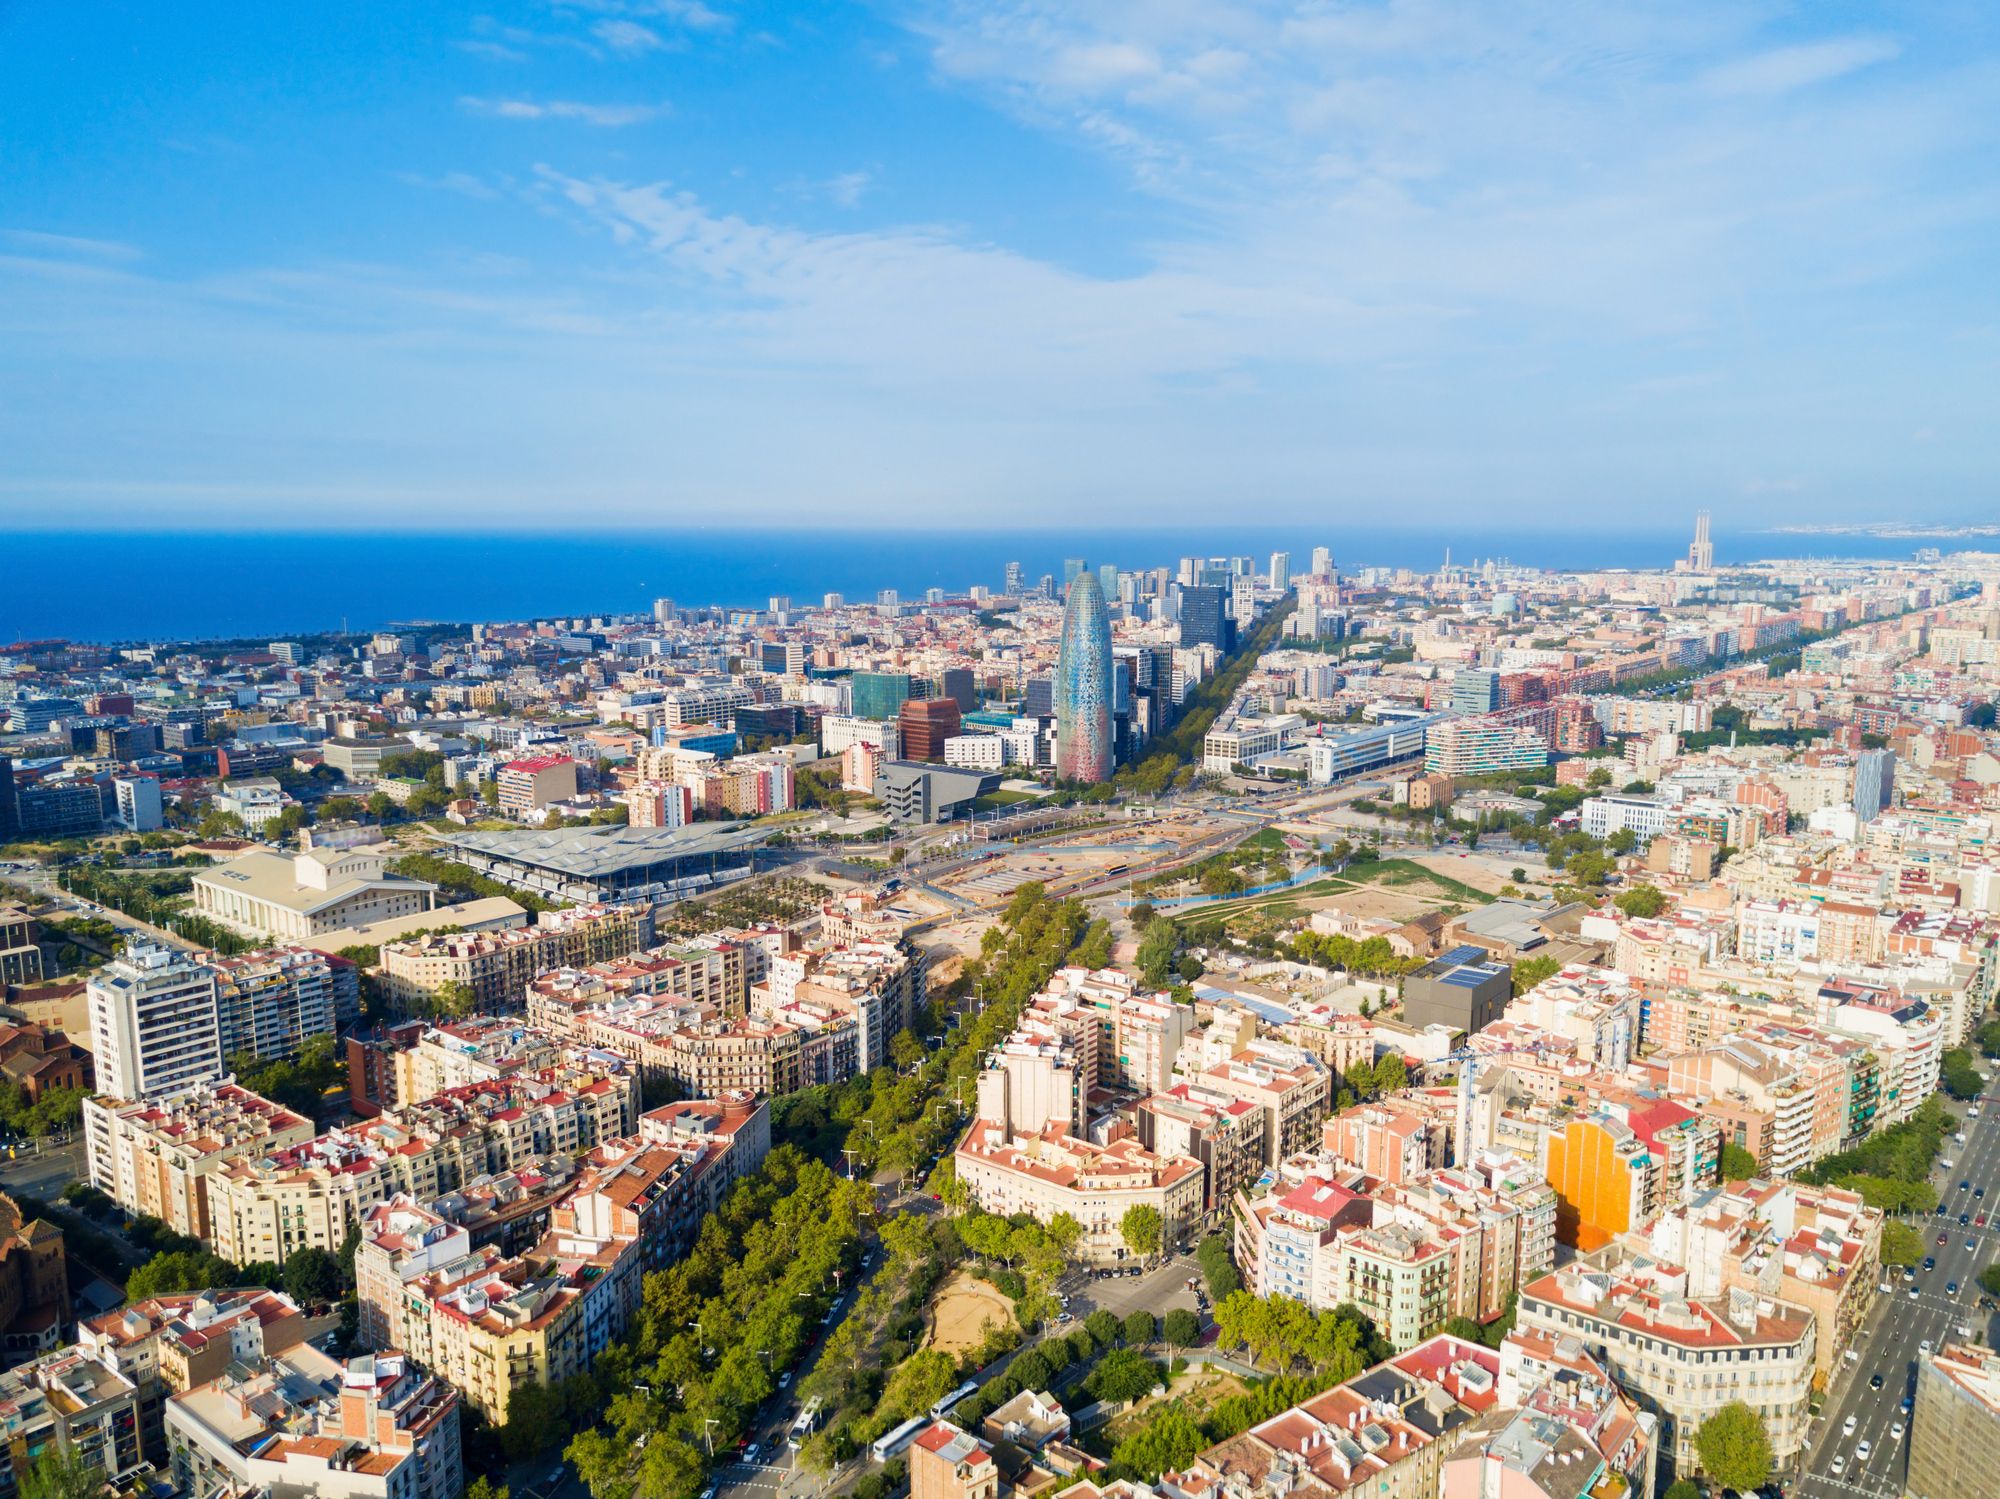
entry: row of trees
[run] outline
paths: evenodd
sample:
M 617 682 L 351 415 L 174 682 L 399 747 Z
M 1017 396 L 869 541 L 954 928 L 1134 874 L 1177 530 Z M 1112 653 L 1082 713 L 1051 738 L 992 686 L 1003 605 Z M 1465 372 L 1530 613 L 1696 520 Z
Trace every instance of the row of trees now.
M 597 1499 L 694 1494 L 715 1452 L 726 1451 L 748 1432 L 755 1413 L 802 1351 L 858 1255 L 864 1219 L 874 1212 L 872 1189 L 783 1144 L 705 1220 L 693 1249 L 672 1267 L 645 1276 L 641 1311 L 629 1336 L 602 1354 L 595 1375 L 610 1395 L 600 1421 L 569 1441 L 566 1453 Z
M 1889 1211 L 1931 1212 L 1937 1205 L 1937 1193 L 1927 1179 L 1944 1141 L 1956 1127 L 1956 1119 L 1935 1094 L 1925 1100 L 1911 1117 L 1871 1136 L 1854 1149 L 1824 1157 L 1799 1173 L 1801 1179 L 1812 1185 L 1834 1185 L 1859 1192 L 1869 1205 Z

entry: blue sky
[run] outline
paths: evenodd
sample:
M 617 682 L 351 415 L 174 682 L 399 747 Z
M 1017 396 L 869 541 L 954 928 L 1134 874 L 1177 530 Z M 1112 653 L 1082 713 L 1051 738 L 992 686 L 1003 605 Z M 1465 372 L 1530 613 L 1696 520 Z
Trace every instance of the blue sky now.
M 615 527 L 742 524 L 1131 526 L 1246 518 L 1652 527 L 1704 505 L 1737 526 L 1808 519 L 1991 520 L 2000 457 L 2000 11 L 1993 6 L 1442 0 L 1330 3 L 616 0 L 552 4 L 0 4 L 0 525 Z

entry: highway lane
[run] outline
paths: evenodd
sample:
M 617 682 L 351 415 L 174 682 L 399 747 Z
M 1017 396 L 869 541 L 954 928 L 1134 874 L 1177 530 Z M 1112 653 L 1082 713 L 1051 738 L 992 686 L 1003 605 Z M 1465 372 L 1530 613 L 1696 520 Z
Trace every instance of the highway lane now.
M 1890 1292 L 1879 1294 L 1855 1346 L 1858 1362 L 1843 1362 L 1808 1445 L 1803 1472 L 1790 1491 L 1817 1499 L 1851 1499 L 1854 1495 L 1889 1496 L 1903 1493 L 1910 1418 L 1902 1403 L 1914 1397 L 1916 1363 L 1925 1351 L 1948 1341 L 1971 1341 L 1962 1327 L 1991 1341 L 1990 1315 L 1977 1309 L 1979 1272 L 2000 1257 L 2000 1236 L 1991 1219 L 2000 1211 L 2000 1103 L 1979 1102 L 1980 1118 L 1963 1118 L 1964 1145 L 1948 1138 L 1940 1157 L 1953 1163 L 1932 1173 L 1948 1216 L 1920 1215 L 1907 1219 L 1918 1231 L 1935 1267 L 1907 1279 L 1901 1270 L 1884 1271 Z M 1971 1220 L 1987 1214 L 1988 1226 L 1957 1223 L 1962 1212 Z M 1882 1389 L 1871 1388 L 1871 1377 L 1880 1374 Z M 1864 1440 L 1871 1450 L 1865 1459 L 1858 1454 Z

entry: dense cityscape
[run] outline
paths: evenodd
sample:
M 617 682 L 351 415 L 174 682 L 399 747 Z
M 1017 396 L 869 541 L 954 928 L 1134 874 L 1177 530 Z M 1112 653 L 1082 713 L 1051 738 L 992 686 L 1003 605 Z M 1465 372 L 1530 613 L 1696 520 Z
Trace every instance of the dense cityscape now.
M 802 1499 L 1283 1499 L 1303 1495 L 1679 1499 L 1699 1493 L 1982 1495 L 2000 1439 L 1996 1130 L 2000 553 L 1717 564 L 1706 512 L 1684 554 L 1654 569 L 1574 573 L 1487 559 L 1412 571 L 1307 555 L 1081 558 L 906 598 L 772 598 L 760 609 L 660 598 L 641 611 L 225 641 L 23 640 L 0 648 L 0 1088 L 7 1491 L 388 1499 Z

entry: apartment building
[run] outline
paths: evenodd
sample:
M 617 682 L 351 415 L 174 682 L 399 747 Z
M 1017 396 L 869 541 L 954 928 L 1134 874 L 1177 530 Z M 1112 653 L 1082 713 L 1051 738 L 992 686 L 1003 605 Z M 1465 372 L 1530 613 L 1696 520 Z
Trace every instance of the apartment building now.
M 299 1146 L 314 1138 L 312 1122 L 235 1084 L 195 1088 L 156 1102 L 127 1100 L 106 1094 L 84 1101 L 83 1118 L 90 1182 L 132 1214 L 155 1216 L 176 1232 L 209 1241 L 215 1233 L 209 1191 L 214 1177 L 233 1162 Z
M 550 1385 L 586 1371 L 639 1311 L 642 1272 L 665 1264 L 691 1241 L 722 1179 L 713 1175 L 734 1146 L 684 1135 L 667 1142 L 613 1141 L 595 1149 L 573 1193 L 553 1211 L 549 1234 L 526 1254 L 509 1257 L 492 1247 L 475 1249 L 466 1233 L 404 1193 L 377 1204 L 366 1213 L 356 1257 L 357 1295 L 361 1304 L 360 1336 L 367 1345 L 398 1345 L 461 1391 L 467 1401 L 496 1424 L 504 1423 L 514 1391 L 529 1385 Z
M 1789 1182 L 1757 1180 L 1711 1190 L 1689 1205 L 1667 1210 L 1627 1242 L 1635 1248 L 1688 1269 L 1690 1295 L 1716 1297 L 1736 1289 L 1773 1294 L 1812 1313 L 1816 1322 L 1816 1379 L 1821 1390 L 1831 1383 L 1843 1351 L 1851 1345 L 1876 1293 L 1884 1213 L 1866 1206 L 1859 1194 L 1836 1188 L 1816 1189 Z
M 304 947 L 281 947 L 236 957 L 216 956 L 210 962 L 215 974 L 217 1022 L 221 1052 L 225 1059 L 247 1053 L 262 1059 L 298 1057 L 306 1041 L 353 1024 L 360 1016 L 359 975 L 351 961 Z
M 1446 1459 L 1476 1420 L 1497 1407 L 1499 1354 L 1478 1345 L 1439 1335 L 1201 1453 L 1175 1480 L 1175 1492 L 1189 1497 L 1227 1493 L 1234 1499 L 1281 1499 L 1302 1494 L 1323 1494 L 1338 1499 L 1435 1499 Z
M 1207 1224 L 1217 1224 L 1230 1210 L 1237 1194 L 1255 1180 L 1264 1168 L 1264 1111 L 1246 1100 L 1221 1094 L 1195 1084 L 1182 1083 L 1164 1092 L 1150 1094 L 1138 1103 L 1135 1113 L 1141 1143 L 1157 1156 L 1193 1158 L 1203 1166 L 1203 1217 Z
M 1661 1443 L 1682 1475 L 1701 1470 L 1695 1439 L 1701 1425 L 1731 1401 L 1742 1400 L 1762 1417 L 1780 1469 L 1794 1466 L 1806 1443 L 1817 1351 L 1817 1324 L 1812 1312 L 1773 1296 L 1739 1288 L 1705 1299 L 1688 1294 L 1688 1272 L 1674 1263 L 1633 1256 L 1610 1246 L 1522 1287 L 1517 1304 L 1520 1328 L 1557 1338 L 1572 1337 L 1599 1351 L 1612 1378 L 1662 1417 Z
M 547 755 L 509 762 L 501 766 L 496 774 L 498 810 L 505 816 L 519 820 L 538 820 L 550 804 L 575 798 L 579 790 L 577 762 L 567 755 Z
M 232 1363 L 251 1363 L 300 1345 L 306 1337 L 305 1314 L 286 1294 L 258 1287 L 161 1294 L 77 1323 L 77 1351 L 132 1382 L 137 1395 L 142 1455 L 160 1468 L 169 1462 L 164 1420 L 166 1398 L 222 1377 Z
M 770 954 L 756 943 L 713 938 L 682 946 L 662 946 L 578 967 L 556 966 L 530 984 L 526 994 L 528 1022 L 574 1042 L 584 1039 L 586 1012 L 622 996 L 670 995 L 682 1000 L 704 1002 L 725 1016 L 745 1014 L 749 984 L 764 978 Z
M 338 1363 L 307 1343 L 230 1368 L 223 1375 L 170 1397 L 165 1420 L 172 1478 L 181 1492 L 192 1494 L 309 1493 L 320 1499 L 457 1499 L 466 1489 L 461 1452 L 459 1393 L 441 1379 L 424 1373 L 402 1353 L 380 1353 Z
M 1500 1404 L 1467 1426 L 1442 1466 L 1437 1499 L 1480 1499 L 1494 1492 L 1525 1499 L 1647 1499 L 1657 1494 L 1658 1421 L 1618 1387 L 1604 1368 L 1572 1340 L 1553 1340 L 1516 1331 L 1501 1344 Z
M 1240 1047 L 1227 1059 L 1205 1067 L 1189 1079 L 1212 1092 L 1251 1103 L 1262 1112 L 1264 1123 L 1264 1163 L 1271 1167 L 1290 1155 L 1316 1147 L 1332 1096 L 1332 1076 L 1325 1063 L 1303 1049 L 1273 1040 L 1255 1039 Z
M 1128 1253 L 1119 1229 L 1125 1213 L 1135 1205 L 1148 1205 L 1159 1212 L 1169 1244 L 1200 1221 L 1204 1211 L 1203 1167 L 1197 1159 L 1157 1155 L 1144 1147 L 1136 1135 L 1124 1134 L 1105 1143 L 1069 1134 L 1058 1120 L 1035 1129 L 1009 1128 L 1004 1121 L 988 1119 L 981 1113 L 957 1148 L 954 1158 L 957 1177 L 973 1204 L 1001 1216 L 1023 1211 L 1046 1225 L 1059 1213 L 1069 1213 L 1084 1228 L 1074 1253 L 1084 1261 L 1113 1261 Z
M 729 1091 L 777 1096 L 820 1084 L 841 1082 L 856 1074 L 859 1051 L 858 1030 L 850 1015 L 814 1014 L 795 1006 L 782 1021 L 719 1015 L 712 1005 L 662 998 L 640 998 L 613 1002 L 587 1012 L 582 1024 L 586 1044 L 624 1058 L 637 1068 L 648 1089 L 669 1086 L 695 1097 L 717 1097 Z
M 109 1482 L 123 1485 L 143 1468 L 137 1388 L 131 1380 L 73 1347 L 48 1353 L 0 1374 L 0 1424 L 4 1425 L 5 1442 L 0 1444 L 0 1494 L 12 1499 L 34 1458 L 53 1451 L 85 1467 L 96 1467 Z
M 497 931 L 432 934 L 382 945 L 379 970 L 382 992 L 393 1010 L 406 1015 L 447 985 L 462 986 L 478 1009 L 513 1009 L 523 1006 L 530 982 L 551 969 L 582 966 L 635 953 L 651 943 L 651 907 L 642 903 L 613 906 L 590 905 L 538 912 L 534 926 Z
M 629 1136 L 637 1125 L 637 1090 L 630 1072 L 561 1065 L 495 1083 L 459 1088 L 359 1124 L 256 1156 L 234 1159 L 206 1178 L 211 1243 L 218 1254 L 239 1264 L 263 1260 L 281 1263 L 295 1248 L 314 1247 L 337 1253 L 370 1204 L 403 1192 L 427 1202 L 496 1173 L 528 1170 L 548 1157 L 576 1158 L 600 1142 Z
M 220 1081 L 225 1070 L 218 1017 L 215 970 L 191 957 L 163 946 L 136 944 L 92 975 L 87 988 L 93 1060 L 97 1089 L 115 1098 L 137 1100 L 170 1095 L 195 1086 Z
M 1949 1343 L 1918 1360 L 1905 1489 L 1926 1499 L 1982 1499 L 1992 1491 L 1995 1473 L 2000 1471 L 2000 1352 L 1975 1345 Z
M 889 1062 L 889 1043 L 895 1034 L 914 1025 L 927 993 L 927 961 L 898 944 L 864 940 L 843 946 L 806 949 L 767 957 L 764 978 L 750 989 L 750 1013 L 769 1019 L 791 1019 L 786 1011 L 800 1007 L 826 1014 L 851 1016 L 857 1032 L 859 1070 L 870 1070 Z

